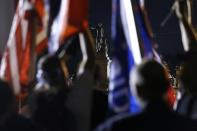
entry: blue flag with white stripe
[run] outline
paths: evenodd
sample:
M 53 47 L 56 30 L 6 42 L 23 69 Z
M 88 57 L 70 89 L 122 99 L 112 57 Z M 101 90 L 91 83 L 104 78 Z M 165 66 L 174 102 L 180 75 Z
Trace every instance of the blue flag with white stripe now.
M 142 57 L 147 59 L 151 59 L 154 57 L 152 45 L 152 38 L 151 38 L 147 28 L 147 24 L 145 20 L 144 13 L 140 5 L 143 0 L 112 0 L 112 43 L 114 47 L 114 52 L 112 61 L 111 66 L 110 74 L 109 93 L 109 103 L 110 111 L 116 114 L 118 113 L 127 112 L 136 113 L 141 111 L 134 97 L 131 96 L 129 81 L 129 75 L 132 69 L 136 64 L 140 64 Z M 140 45 L 141 43 L 141 49 Z
M 140 5 L 142 3 L 139 3 L 143 1 L 141 0 L 133 0 L 133 4 L 135 7 L 135 18 L 136 24 L 138 31 L 138 38 L 142 41 L 140 42 L 142 45 L 143 58 L 144 57 L 150 59 L 148 58 L 153 58 L 153 54 L 152 41 L 149 34 L 148 35 L 148 31 L 145 21 L 145 17 L 143 17 L 143 13 L 142 10 L 143 12 L 142 8 L 146 8 L 144 7 L 141 8 Z M 147 24 L 149 24 L 148 22 Z
M 123 7 L 125 3 L 121 3 L 125 0 L 113 0 L 112 11 L 112 43 L 114 47 L 114 52 L 112 60 L 110 73 L 109 94 L 109 103 L 110 111 L 115 114 L 121 113 L 124 112 L 129 112 L 130 110 L 134 111 L 134 112 L 139 110 L 139 108 L 136 103 L 134 99 L 131 96 L 129 85 L 129 75 L 132 68 L 135 64 L 136 63 L 134 57 L 131 47 L 133 45 L 129 45 L 131 42 L 129 37 L 129 33 L 130 33 L 126 27 L 128 26 L 126 18 L 126 12 L 124 12 Z M 139 43 L 134 43 L 137 44 Z M 134 49 L 137 50 L 139 49 Z M 131 104 L 132 106 L 129 105 Z

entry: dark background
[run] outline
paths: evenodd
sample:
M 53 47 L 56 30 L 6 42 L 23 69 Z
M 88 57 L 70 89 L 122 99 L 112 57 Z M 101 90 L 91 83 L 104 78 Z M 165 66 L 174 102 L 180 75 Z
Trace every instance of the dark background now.
M 179 28 L 179 24 L 177 19 L 173 13 L 172 17 L 169 20 L 164 27 L 161 27 L 161 23 L 166 16 L 169 12 L 174 0 L 146 0 L 146 6 L 150 20 L 153 30 L 154 34 L 155 32 L 156 40 L 159 46 L 158 50 L 160 54 L 161 54 L 163 58 L 169 65 L 172 72 L 173 74 L 174 72 L 175 66 L 179 65 L 180 61 L 178 57 L 177 58 L 178 55 L 183 53 L 183 49 L 181 41 L 181 36 Z M 111 20 L 110 22 L 111 16 L 111 0 L 91 0 L 90 3 L 90 25 L 92 26 L 96 26 L 101 21 L 104 25 L 105 30 L 107 39 L 110 45 L 110 34 Z M 193 0 L 194 4 L 193 5 L 194 8 L 193 13 L 193 24 L 197 26 L 197 17 L 194 15 L 197 15 L 197 4 L 197 0 Z

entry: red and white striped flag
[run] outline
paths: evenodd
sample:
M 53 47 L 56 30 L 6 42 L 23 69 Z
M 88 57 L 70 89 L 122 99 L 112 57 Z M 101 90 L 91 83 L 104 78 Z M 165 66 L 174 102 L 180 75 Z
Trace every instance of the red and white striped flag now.
M 33 54 L 35 52 L 34 47 L 36 48 L 37 53 L 40 53 L 45 46 L 47 37 L 46 36 L 46 29 L 45 29 L 47 26 L 44 22 L 43 18 L 45 18 L 45 11 L 44 4 L 40 3 L 43 0 L 30 0 L 32 1 L 24 0 L 19 0 L 18 6 L 14 17 L 6 49 L 3 55 L 3 56 L 0 69 L 0 77 L 5 80 L 9 82 L 13 86 L 15 94 L 19 94 L 21 90 L 21 85 L 27 85 L 30 81 L 30 71 L 31 65 L 36 63 L 31 63 L 35 60 L 32 60 Z M 32 12 L 33 8 L 35 11 L 37 15 L 38 13 L 38 15 L 41 20 L 40 24 L 36 26 L 34 21 L 36 17 L 35 16 Z

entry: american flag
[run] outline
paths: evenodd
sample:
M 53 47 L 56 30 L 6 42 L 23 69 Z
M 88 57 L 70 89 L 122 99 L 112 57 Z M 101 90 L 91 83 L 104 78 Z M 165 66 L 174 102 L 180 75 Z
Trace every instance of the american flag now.
M 13 86 L 15 94 L 19 94 L 21 90 L 21 86 L 26 86 L 31 80 L 31 75 L 30 77 L 32 66 L 32 64 L 35 64 L 33 59 L 36 51 L 39 53 L 45 48 L 47 38 L 46 35 L 46 31 L 45 27 L 47 26 L 44 19 L 47 19 L 45 5 L 42 0 L 19 0 L 16 12 L 13 21 L 6 48 L 4 53 L 3 56 L 0 69 L 0 77 L 5 80 L 9 82 Z M 40 24 L 36 25 L 36 19 L 38 20 Z M 35 16 L 37 15 L 38 17 Z

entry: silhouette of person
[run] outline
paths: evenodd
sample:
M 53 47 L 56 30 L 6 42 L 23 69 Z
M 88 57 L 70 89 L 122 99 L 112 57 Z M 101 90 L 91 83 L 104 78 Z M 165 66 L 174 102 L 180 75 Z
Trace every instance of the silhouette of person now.
M 141 64 L 135 68 L 131 74 L 131 91 L 132 95 L 136 98 L 139 104 L 143 110 L 141 113 L 134 115 L 128 114 L 122 114 L 111 119 L 99 127 L 98 127 L 97 131 L 132 131 L 130 130 L 137 131 L 145 131 L 149 130 L 154 131 L 167 131 L 165 130 L 171 131 L 180 130 L 178 131 L 191 130 L 196 130 L 196 125 L 190 120 L 181 116 L 170 110 L 169 106 L 167 106 L 166 99 L 166 93 L 169 87 L 169 81 L 166 70 L 160 64 L 153 60 L 149 60 L 151 61 L 146 61 Z
M 175 106 L 176 111 L 181 114 L 185 116 L 189 117 L 193 119 L 197 119 L 197 82 L 196 76 L 197 72 L 197 60 L 196 62 L 197 56 L 197 52 L 193 50 L 190 50 L 190 51 L 186 53 L 184 63 L 183 61 L 182 67 L 180 71 L 179 82 L 180 80 L 179 87 L 179 88 L 182 92 L 182 96 L 179 101 L 178 99 L 177 106 L 176 108 Z
M 17 113 L 16 103 L 15 101 L 15 97 L 11 87 L 10 88 L 9 84 L 1 80 L 0 81 L 0 130 L 3 131 L 13 131 L 11 130 L 20 131 L 36 131 L 36 129 L 35 127 L 30 120 L 23 117 Z

